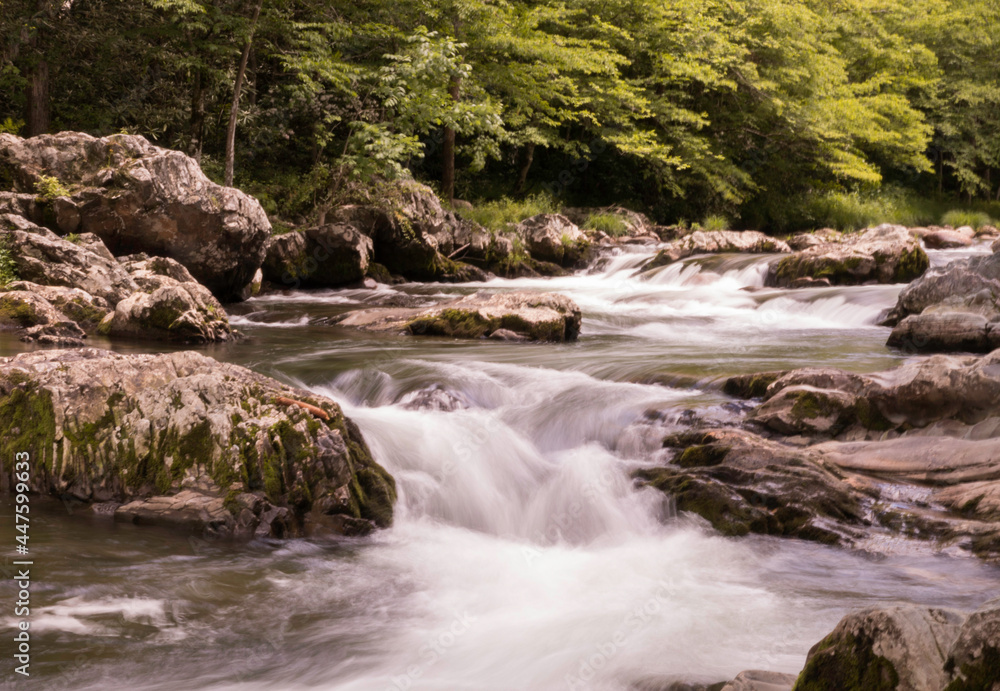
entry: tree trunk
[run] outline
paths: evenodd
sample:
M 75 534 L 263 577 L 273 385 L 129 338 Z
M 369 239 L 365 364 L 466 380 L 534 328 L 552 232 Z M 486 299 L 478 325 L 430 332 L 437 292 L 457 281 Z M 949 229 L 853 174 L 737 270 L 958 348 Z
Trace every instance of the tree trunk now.
M 528 143 L 525 148 L 525 152 L 524 161 L 520 169 L 518 179 L 514 190 L 514 194 L 521 194 L 525 186 L 529 170 L 533 162 L 533 156 L 535 148 L 535 143 Z
M 49 65 L 44 56 L 44 44 L 40 28 L 36 28 L 35 32 L 28 40 L 28 45 L 35 56 L 35 62 L 30 68 L 26 90 L 26 136 L 30 137 L 47 133 L 50 125 L 49 72 Z M 36 17 L 48 16 L 50 13 L 49 0 L 38 0 L 36 4 Z M 37 27 L 41 22 L 36 18 L 34 22 Z
M 50 120 L 49 95 L 49 67 L 46 59 L 40 58 L 33 67 L 28 80 L 27 93 L 26 136 L 30 137 L 47 133 L 49 129 Z
M 263 0 L 259 0 L 255 8 L 251 24 L 250 33 L 243 49 L 234 85 L 234 90 L 227 132 L 225 158 L 225 175 L 224 182 L 225 186 L 232 186 L 234 173 L 235 149 L 235 138 L 240 96 L 255 29 L 262 8 Z
M 454 199 L 455 173 L 455 155 L 456 133 L 452 127 L 445 127 L 442 151 L 443 164 L 442 179 L 442 197 L 450 204 Z M 449 91 L 453 101 L 458 102 L 460 98 L 461 77 L 453 77 L 450 83 Z
M 203 72 L 200 68 L 195 74 L 195 79 L 192 92 L 190 122 L 189 127 L 190 140 L 188 153 L 200 163 L 202 155 L 204 137 L 205 115 L 205 89 Z

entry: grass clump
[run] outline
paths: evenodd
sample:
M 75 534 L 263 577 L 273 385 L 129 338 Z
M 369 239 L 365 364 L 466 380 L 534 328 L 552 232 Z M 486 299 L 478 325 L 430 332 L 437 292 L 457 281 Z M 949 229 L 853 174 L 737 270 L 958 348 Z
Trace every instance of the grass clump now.
M 583 227 L 584 230 L 600 231 L 611 237 L 620 237 L 626 235 L 629 229 L 629 225 L 619 216 L 615 214 L 606 212 L 589 215 Z
M 554 197 L 547 194 L 538 194 L 517 200 L 505 197 L 498 200 L 481 203 L 470 209 L 458 209 L 459 216 L 492 230 L 499 231 L 511 224 L 515 224 L 525 219 L 541 214 L 558 213 L 560 208 Z
M 971 227 L 977 231 L 984 226 L 990 226 L 995 225 L 994 220 L 986 213 L 981 211 L 967 210 L 952 210 L 945 213 L 941 218 L 941 224 L 947 226 L 958 228 L 965 226 Z
M 713 214 L 707 216 L 702 223 L 702 229 L 706 231 L 721 231 L 730 229 L 732 225 L 729 219 L 723 215 Z
M 6 288 L 7 285 L 15 281 L 19 280 L 14 260 L 12 251 L 9 245 L 9 239 L 7 235 L 0 235 L 0 289 Z
M 36 192 L 41 200 L 46 201 L 50 201 L 58 197 L 69 196 L 71 192 L 61 182 L 57 177 L 43 175 L 38 178 L 35 184 Z

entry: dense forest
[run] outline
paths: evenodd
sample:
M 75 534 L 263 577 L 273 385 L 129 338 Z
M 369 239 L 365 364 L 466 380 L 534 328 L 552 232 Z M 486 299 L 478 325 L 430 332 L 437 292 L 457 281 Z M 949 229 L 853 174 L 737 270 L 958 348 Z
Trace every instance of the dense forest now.
M 933 224 L 946 209 L 979 210 L 978 219 L 1000 216 L 1000 3 L 993 0 L 427 0 L 3 0 L 0 130 L 26 136 L 68 129 L 100 134 L 129 131 L 192 154 L 213 178 L 232 182 L 260 198 L 277 225 L 302 223 L 371 180 L 408 174 L 429 183 L 447 200 L 532 199 L 541 204 L 622 204 L 648 212 L 663 222 L 723 220 L 737 226 L 775 230 L 832 225 L 843 227 L 878 220 Z

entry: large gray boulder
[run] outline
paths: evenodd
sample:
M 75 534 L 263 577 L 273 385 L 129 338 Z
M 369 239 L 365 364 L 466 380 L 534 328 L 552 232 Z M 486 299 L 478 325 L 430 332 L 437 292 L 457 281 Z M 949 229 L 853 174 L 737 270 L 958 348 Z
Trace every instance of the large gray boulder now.
M 815 245 L 770 263 L 764 284 L 773 287 L 798 287 L 812 281 L 821 281 L 835 285 L 858 285 L 868 283 L 906 283 L 922 275 L 929 267 L 929 259 L 917 240 L 905 228 L 886 224 L 869 229 L 860 234 L 844 236 L 840 242 Z
M 527 340 L 556 342 L 575 340 L 579 333 L 582 319 L 579 307 L 570 299 L 557 294 L 512 292 L 494 294 L 481 292 L 429 308 L 380 308 L 350 312 L 338 322 L 342 325 L 372 331 L 444 336 L 455 338 L 479 338 L 490 337 L 507 340 Z
M 37 351 L 0 359 L 0 452 L 3 458 L 0 491 L 10 491 L 15 481 L 13 459 L 16 452 L 32 453 L 27 482 L 33 492 L 87 502 L 114 502 L 117 519 L 174 526 L 202 534 L 229 535 L 298 535 L 328 532 L 353 535 L 391 524 L 395 494 L 393 478 L 373 460 L 358 428 L 344 416 L 335 402 L 238 367 L 191 352 L 122 355 L 95 349 Z
M 805 666 L 794 687 L 796 691 L 941 691 L 949 684 L 950 676 L 944 669 L 947 652 L 957 638 L 965 618 L 963 614 L 948 609 L 929 609 L 911 606 L 868 608 L 848 615 L 837 625 L 832 633 L 810 650 Z
M 193 157 L 155 146 L 139 135 L 116 135 L 98 139 L 82 133 L 66 132 L 24 139 L 8 134 L 0 134 L 0 180 L 11 180 L 16 193 L 38 192 L 43 175 L 56 178 L 69 194 L 46 200 L 52 224 L 60 233 L 95 233 L 116 256 L 141 252 L 175 258 L 222 301 L 237 300 L 263 262 L 266 242 L 270 234 L 270 224 L 258 201 L 238 190 L 217 185 L 206 177 Z
M 373 245 L 370 237 L 349 226 L 334 224 L 326 225 L 273 236 L 269 242 L 263 268 L 263 278 L 277 287 L 336 287 L 360 281 L 367 275 L 373 251 Z

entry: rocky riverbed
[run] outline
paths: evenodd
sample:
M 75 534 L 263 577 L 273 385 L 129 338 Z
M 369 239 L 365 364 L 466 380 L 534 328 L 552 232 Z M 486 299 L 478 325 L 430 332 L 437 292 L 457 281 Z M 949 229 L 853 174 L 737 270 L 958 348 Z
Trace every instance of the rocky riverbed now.
M 0 234 L 10 274 L 0 295 L 0 437 L 6 459 L 25 447 L 33 451 L 31 490 L 70 511 L 39 509 L 40 540 L 60 552 L 108 556 L 112 572 L 54 557 L 39 632 L 49 650 L 72 649 L 94 663 L 67 670 L 54 655 L 41 661 L 41 685 L 97 689 L 111 669 L 133 687 L 169 688 L 149 681 L 150 669 L 173 669 L 179 686 L 278 684 L 293 677 L 309 688 L 660 689 L 989 689 L 997 677 L 1000 538 L 1000 354 L 992 340 L 999 276 L 989 233 L 881 226 L 848 236 L 827 230 L 780 240 L 759 233 L 659 227 L 640 215 L 616 209 L 628 230 L 620 238 L 581 229 L 591 209 L 541 215 L 492 233 L 444 208 L 429 189 L 408 181 L 382 199 L 332 210 L 320 223 L 275 236 L 253 198 L 212 184 L 189 158 L 124 134 L 103 139 L 67 133 L 30 140 L 0 135 Z M 243 611 L 250 596 L 260 604 L 242 623 L 223 612 Z M 58 180 L 60 194 L 40 194 L 41 178 Z M 6 460 L 0 490 L 9 492 L 12 469 Z

